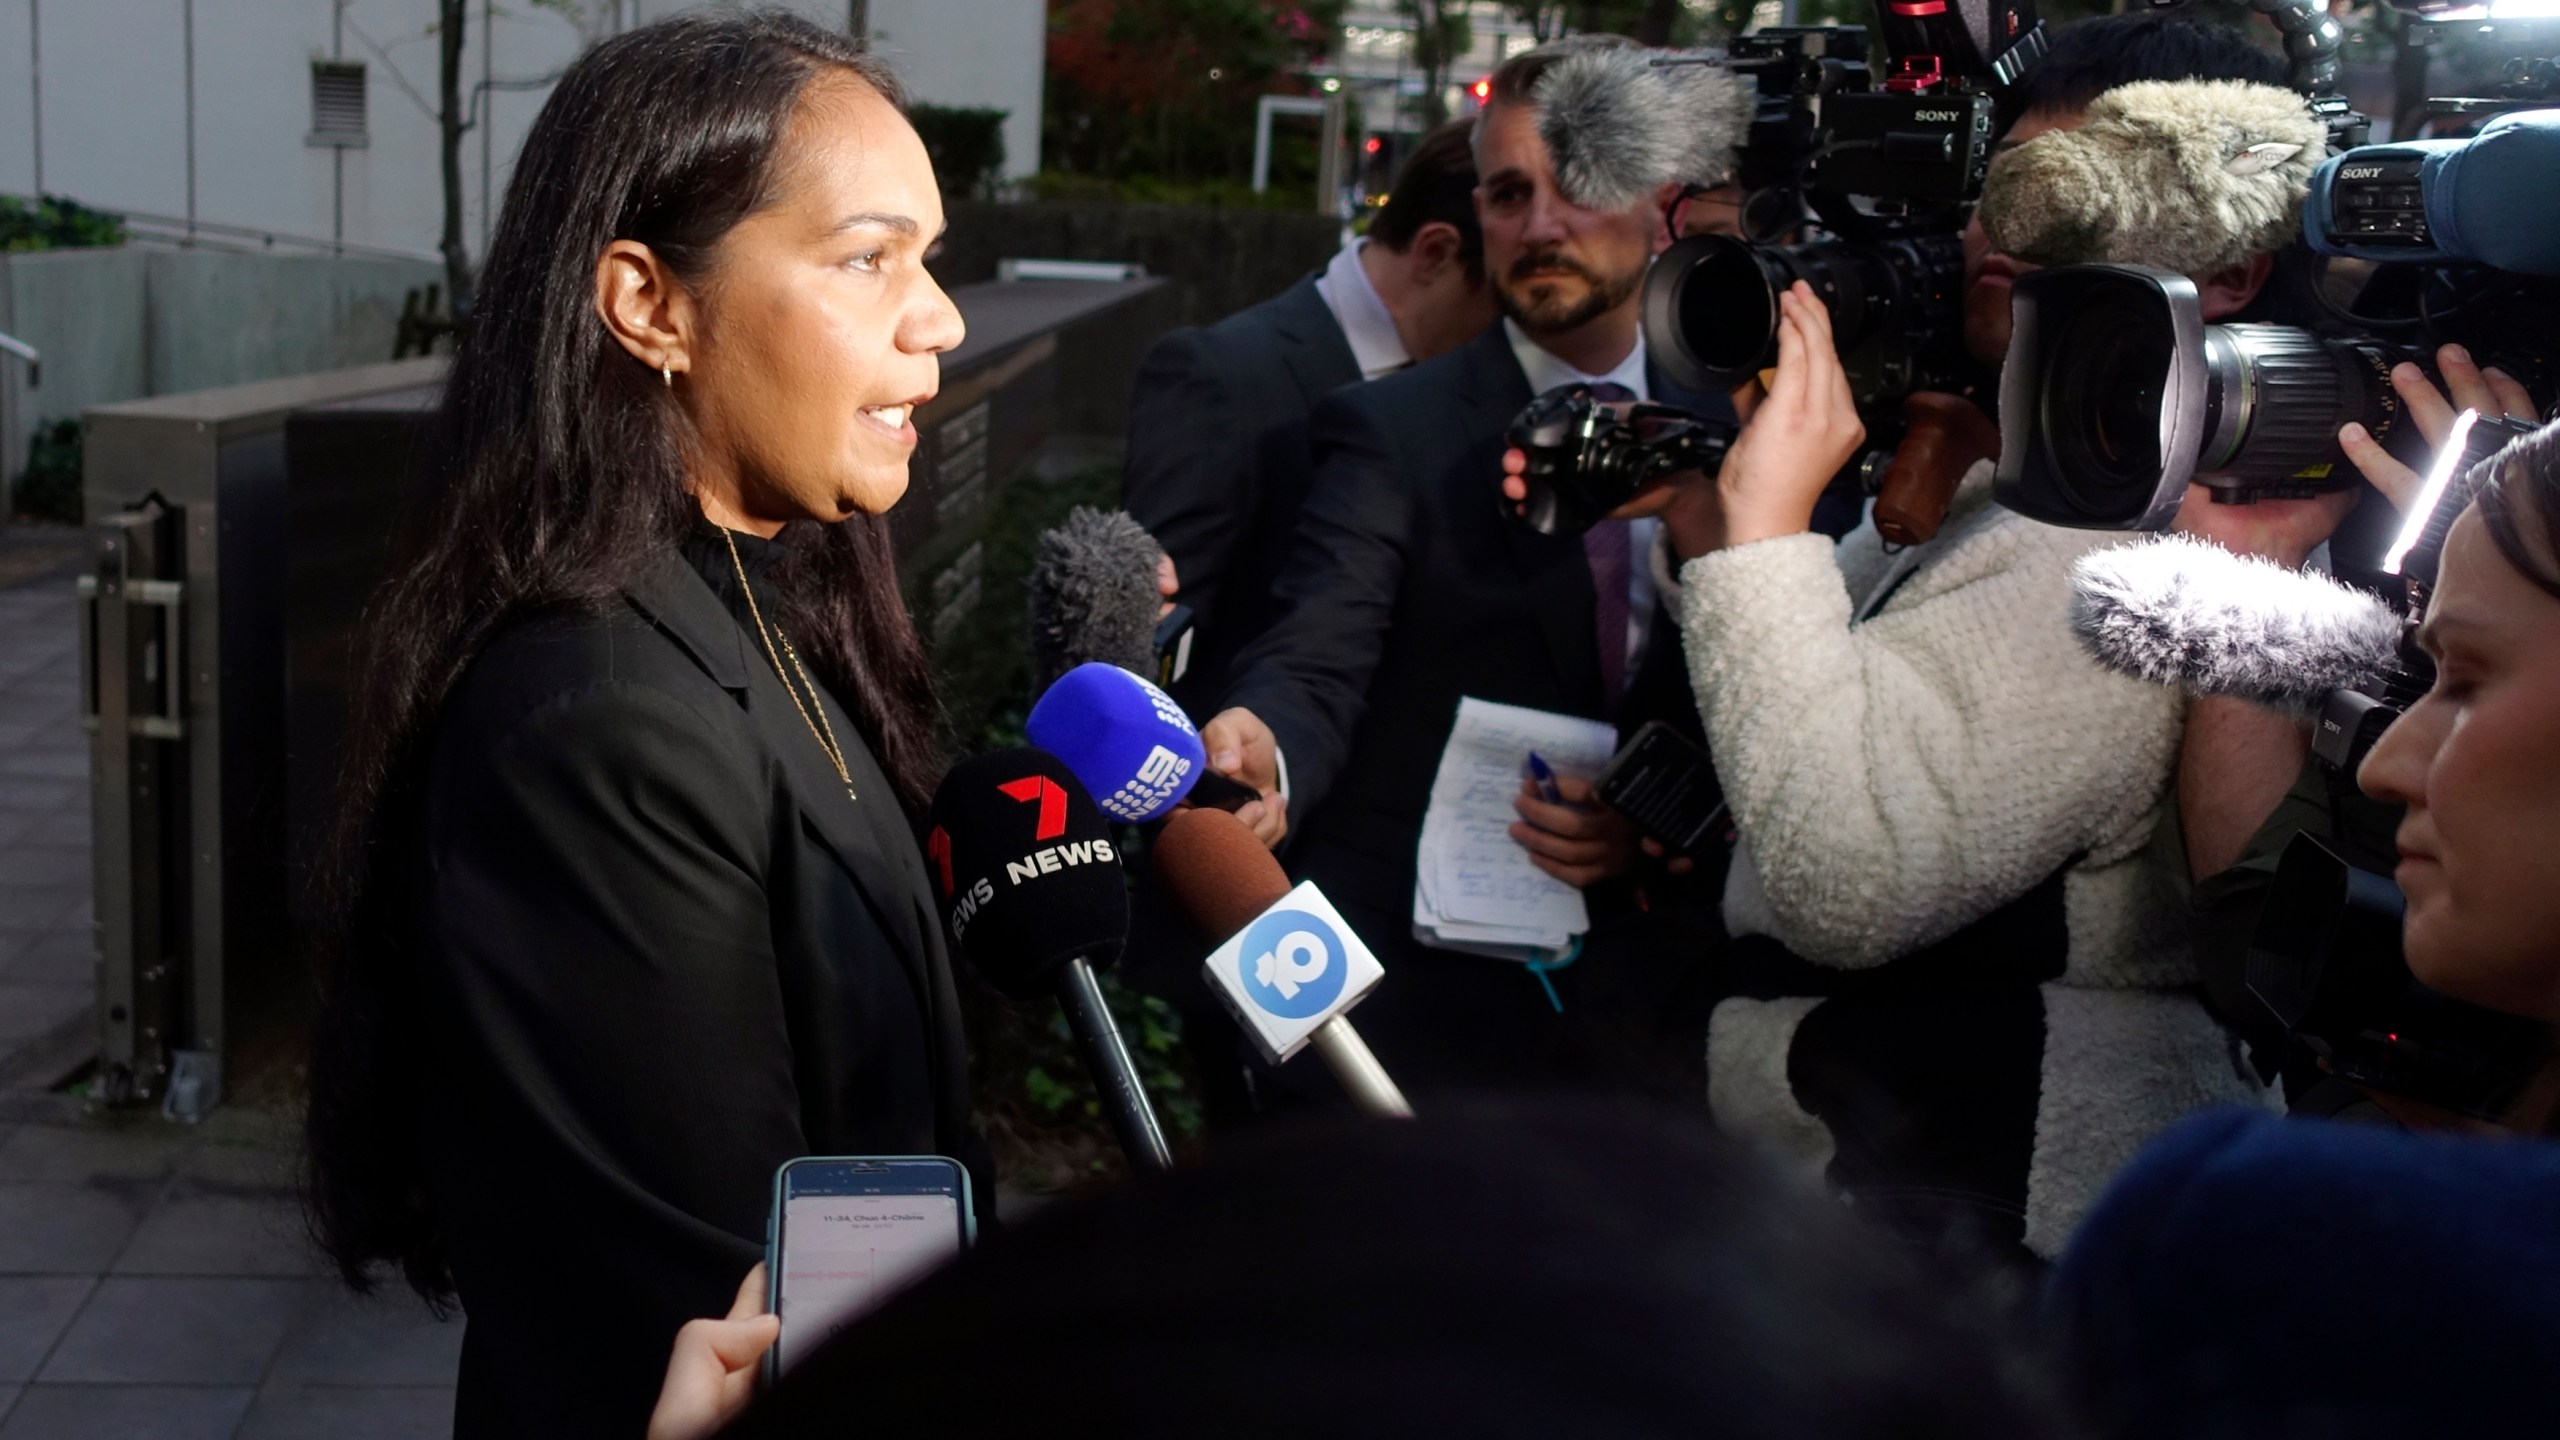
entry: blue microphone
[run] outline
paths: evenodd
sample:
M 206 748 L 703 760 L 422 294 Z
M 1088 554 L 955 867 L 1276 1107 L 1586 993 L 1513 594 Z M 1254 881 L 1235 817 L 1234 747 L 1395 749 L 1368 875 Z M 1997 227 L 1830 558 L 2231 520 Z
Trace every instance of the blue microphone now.
M 1062 760 L 1106 814 L 1123 823 L 1144 823 L 1162 816 L 1186 797 L 1205 770 L 1205 752 L 1197 732 L 1178 704 L 1160 688 L 1128 670 L 1097 661 L 1076 666 L 1051 685 L 1031 710 L 1026 727 L 1029 743 Z

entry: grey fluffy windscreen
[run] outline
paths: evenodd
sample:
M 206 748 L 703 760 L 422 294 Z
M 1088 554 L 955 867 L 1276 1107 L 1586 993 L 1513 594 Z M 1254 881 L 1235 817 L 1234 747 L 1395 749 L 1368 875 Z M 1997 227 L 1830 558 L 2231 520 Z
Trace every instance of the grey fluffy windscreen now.
M 2382 674 L 2396 659 L 2401 626 L 2398 616 L 2373 596 L 2326 578 L 2290 571 L 2266 561 L 2238 556 L 2210 542 L 2174 535 L 2085 555 L 2074 567 L 2071 621 L 2076 634 L 2100 663 L 2123 674 L 2204 695 L 2223 696 L 2299 712 L 2311 711 L 2333 689 L 2359 685 Z
M 1078 664 L 1100 660 L 1151 678 L 1154 673 L 1154 630 L 1161 600 L 1155 581 L 1163 547 L 1126 512 L 1076 507 L 1061 525 L 1042 534 L 1028 584 L 1035 688 L 1041 690 Z
M 1565 56 L 1539 77 L 1532 93 L 1538 108 L 1538 129 L 1552 156 L 1557 185 L 1567 199 L 1586 209 L 1613 210 L 1629 207 L 1667 182 L 1711 187 L 1729 178 L 1750 122 L 1752 102 L 1741 79 L 1716 63 L 1653 64 L 1656 59 L 1695 59 L 1670 52 L 1624 47 L 1587 50 Z

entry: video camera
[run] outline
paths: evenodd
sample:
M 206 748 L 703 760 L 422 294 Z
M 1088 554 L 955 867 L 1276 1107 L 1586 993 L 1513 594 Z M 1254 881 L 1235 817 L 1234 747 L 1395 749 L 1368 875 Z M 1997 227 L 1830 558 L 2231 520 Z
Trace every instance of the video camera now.
M 1720 59 L 1657 62 L 1722 64 L 1752 84 L 1755 110 L 1738 162 L 1750 240 L 1697 235 L 1676 241 L 1652 266 L 1641 301 L 1648 352 L 1667 375 L 1692 389 L 1725 392 L 1774 364 L 1780 293 L 1799 278 L 1810 282 L 1829 308 L 1843 365 L 1875 447 L 1853 460 L 1838 482 L 1877 492 L 1905 425 L 1896 402 L 1919 390 L 1985 395 L 1989 375 L 1962 350 L 1962 228 L 1989 166 L 2002 92 L 2045 51 L 2046 37 L 2031 0 L 1876 0 L 1885 77 L 1875 82 L 1867 26 L 1777 27 L 1734 39 Z M 1589 421 L 1562 426 L 1524 412 L 1510 438 L 1532 456 L 1524 523 L 1549 534 L 1586 528 L 1664 466 L 1621 460 L 1608 470 L 1576 470 L 1579 458 L 1644 446 L 1649 428 Z M 1757 243 L 1803 226 L 1809 213 L 1827 235 L 1793 244 Z M 1679 442 L 1689 446 L 1712 422 L 1692 417 Z M 1952 491 L 1935 476 L 1920 489 Z M 1926 516 L 1926 501 L 1904 508 Z
M 2020 276 L 2012 293 L 2012 345 L 2002 379 L 1999 499 L 2011 508 L 2048 523 L 2088 529 L 2159 529 L 2170 522 L 2192 481 L 2230 503 L 2312 495 L 2358 483 L 2335 438 L 2342 424 L 2358 422 L 2404 461 L 2420 463 L 2424 442 L 2404 420 L 2389 371 L 2406 360 L 2433 374 L 2437 348 L 2450 342 L 2519 378 L 2542 406 L 2550 403 L 2560 351 L 2560 106 L 2560 30 L 2482 26 L 2519 47 L 2496 97 L 2430 100 L 2429 120 L 2486 123 L 2469 137 L 2352 145 L 2317 168 L 2302 210 L 2303 239 L 2312 253 L 2370 268 L 2352 305 L 2330 300 L 2326 272 L 2307 288 L 2327 315 L 2323 328 L 2205 323 L 2195 285 L 2183 275 L 2132 266 L 2070 266 Z
M 1779 27 L 1734 39 L 1722 62 L 1755 86 L 1756 110 L 1740 163 L 1747 237 L 1694 236 L 1675 243 L 1653 267 L 1643 299 L 1648 348 L 1669 375 L 1694 388 L 1728 389 L 1774 363 L 1778 294 L 1798 279 L 1808 281 L 1832 311 L 1836 341 L 1861 410 L 1877 410 L 1918 388 L 1963 392 L 1986 378 L 1961 349 L 1962 226 L 1986 174 L 1998 130 L 2000 96 L 2046 49 L 2046 33 L 2030 0 L 1965 0 L 1957 5 L 1878 2 L 1876 10 L 1886 74 L 1878 85 L 1869 64 L 1866 27 Z M 1828 236 L 1791 244 L 1761 243 L 1798 226 L 1809 212 Z

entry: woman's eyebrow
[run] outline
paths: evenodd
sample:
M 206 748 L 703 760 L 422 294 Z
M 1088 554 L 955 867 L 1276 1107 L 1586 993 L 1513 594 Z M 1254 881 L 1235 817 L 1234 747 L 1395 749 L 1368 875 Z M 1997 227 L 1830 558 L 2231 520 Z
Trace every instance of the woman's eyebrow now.
M 886 212 L 861 212 L 841 220 L 834 228 L 834 233 L 841 233 L 865 226 L 880 226 L 907 236 L 917 234 L 921 227 L 912 217 Z

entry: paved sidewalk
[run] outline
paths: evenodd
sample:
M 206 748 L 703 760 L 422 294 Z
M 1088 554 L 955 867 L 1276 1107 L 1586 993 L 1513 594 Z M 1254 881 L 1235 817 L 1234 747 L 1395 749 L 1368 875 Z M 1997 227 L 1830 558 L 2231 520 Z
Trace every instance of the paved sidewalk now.
M 76 534 L 0 527 L 0 1440 L 423 1438 L 448 1434 L 461 1325 L 436 1322 L 402 1289 L 359 1302 L 322 1273 L 304 1234 L 293 1186 L 295 1135 L 290 1109 L 227 1105 L 194 1128 L 143 1115 L 94 1116 L 56 1084 L 93 1048 L 95 983 L 91 928 L 87 741 L 77 724 Z

